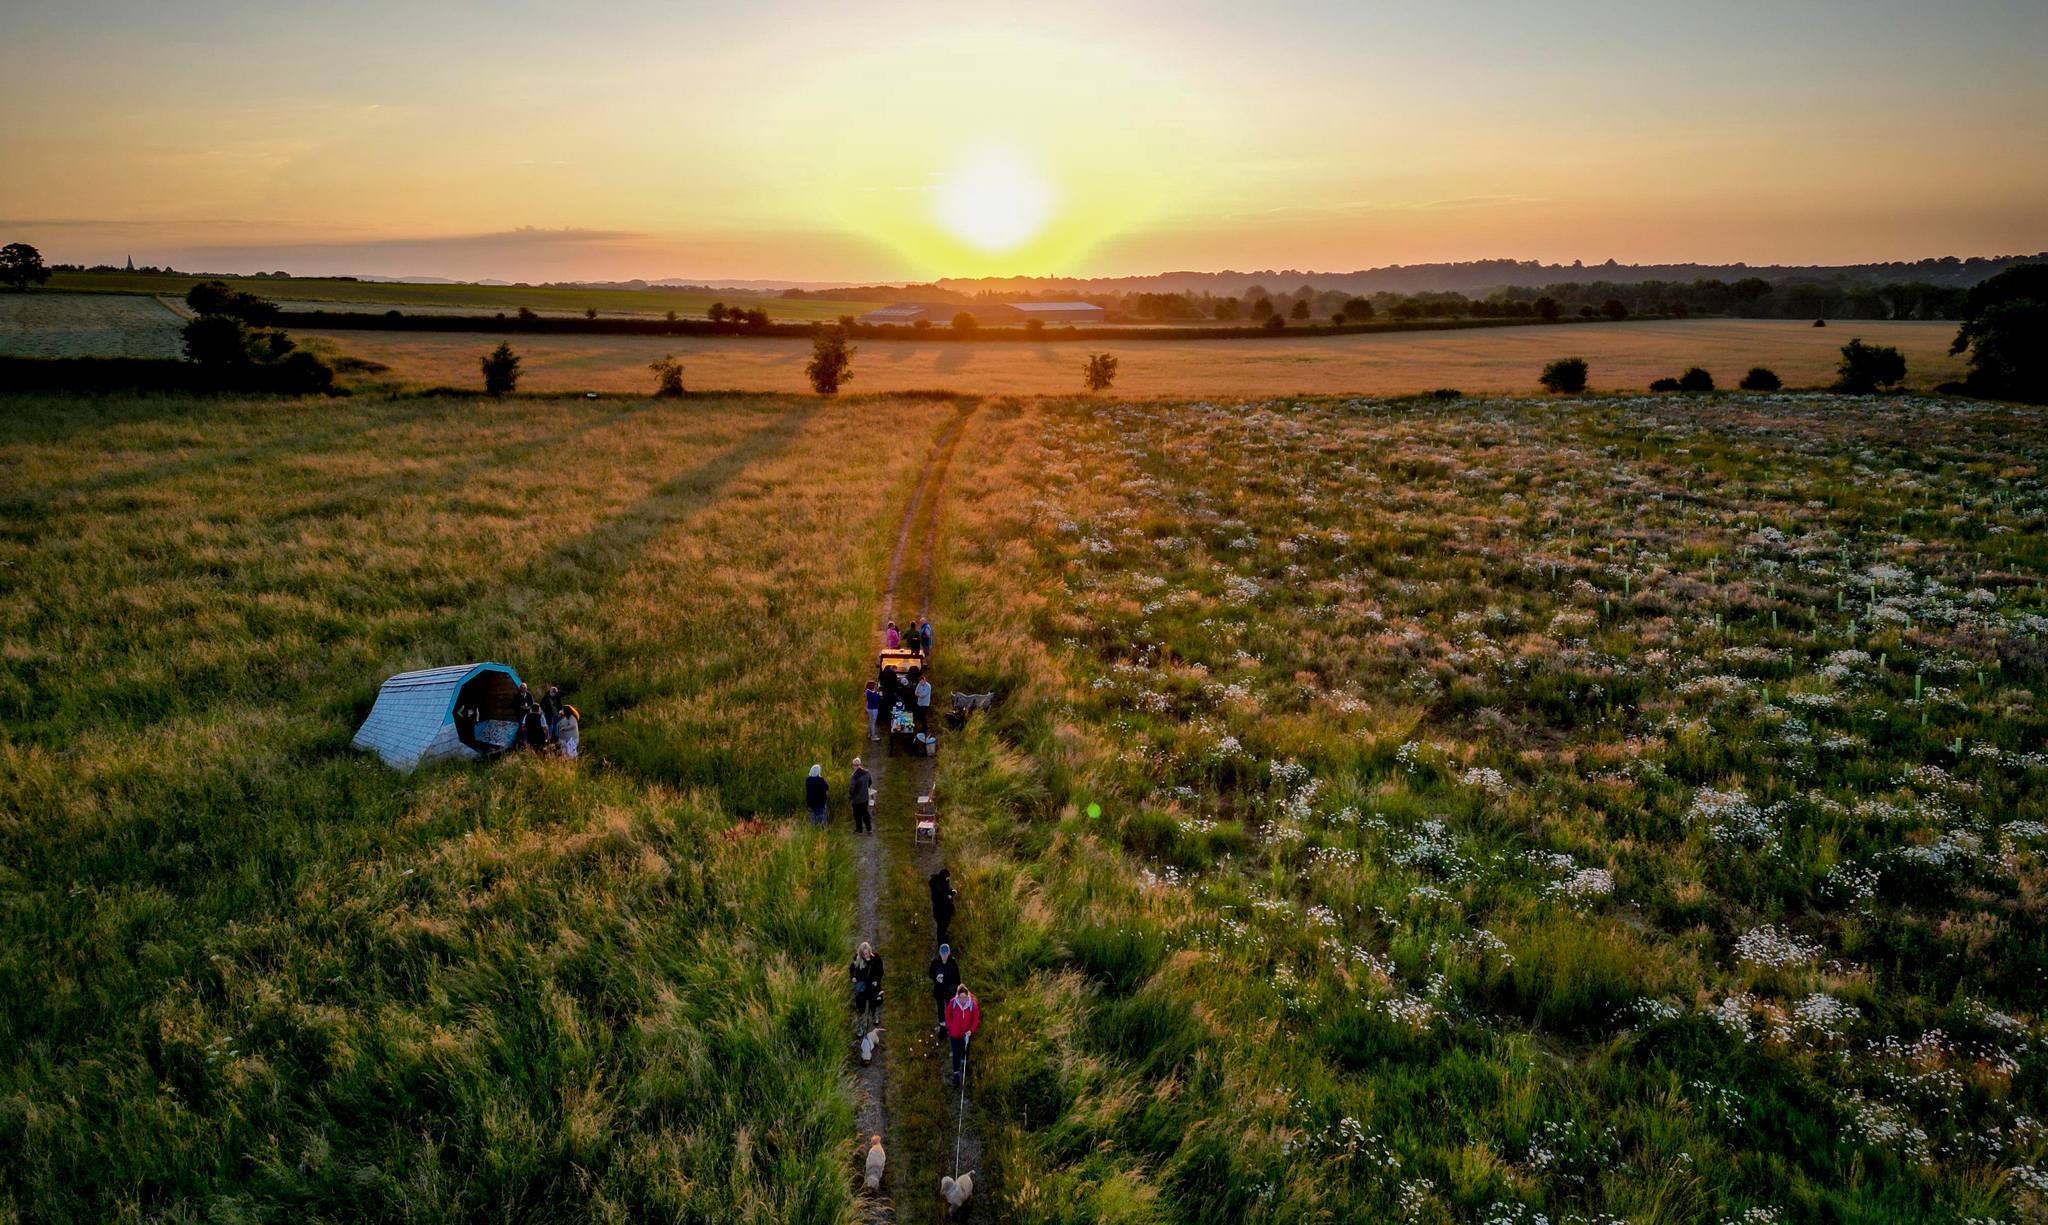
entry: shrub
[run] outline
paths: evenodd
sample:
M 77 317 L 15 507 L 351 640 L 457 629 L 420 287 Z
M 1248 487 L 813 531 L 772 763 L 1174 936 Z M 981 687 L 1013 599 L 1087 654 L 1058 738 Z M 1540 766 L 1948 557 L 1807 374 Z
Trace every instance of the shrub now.
M 1536 313 L 1545 323 L 1554 323 L 1561 317 L 1562 308 L 1555 298 L 1545 295 L 1536 299 L 1533 306 Z
M 1818 318 L 1814 320 L 1812 327 L 1823 328 L 1827 326 L 1825 319 Z
M 250 363 L 250 334 L 240 319 L 226 314 L 203 314 L 184 325 L 181 331 L 184 352 L 187 359 L 201 365 L 218 368 L 239 367 Z
M 1090 392 L 1102 391 L 1110 387 L 1114 380 L 1118 370 L 1119 360 L 1116 356 L 1106 353 L 1098 353 L 1089 357 L 1084 367 L 1084 384 Z
M 680 397 L 685 394 L 683 382 L 684 365 L 671 354 L 649 364 L 649 369 L 657 375 L 657 388 L 655 395 L 659 397 Z
M 1674 392 L 1680 390 L 1679 379 L 1664 377 L 1652 381 L 1648 389 L 1653 392 Z
M 848 344 L 842 328 L 820 328 L 814 337 L 813 354 L 806 367 L 806 373 L 815 391 L 822 395 L 835 395 L 845 381 L 852 379 L 851 360 L 858 348 Z
M 1442 401 L 1456 400 L 1462 398 L 1463 394 L 1461 390 L 1454 388 L 1439 388 L 1426 393 L 1426 397 Z
M 1602 304 L 1601 313 L 1610 320 L 1619 321 L 1625 319 L 1628 314 L 1627 308 L 1619 299 L 1609 298 Z
M 539 318 L 538 314 L 529 307 L 522 306 L 516 312 L 517 318 L 523 321 L 531 321 Z
M 1307 299 L 1296 300 L 1289 313 L 1291 318 L 1300 321 L 1307 321 L 1311 316 L 1311 308 Z
M 1044 329 L 1044 319 L 1034 317 L 1026 320 L 1024 325 L 1026 332 L 1035 335 L 1041 333 Z
M 1895 386 L 1904 380 L 1906 369 L 1903 357 L 1895 347 L 1866 345 L 1858 337 L 1842 347 L 1837 381 L 1832 390 L 1852 394 L 1868 394 Z
M 1346 300 L 1341 309 L 1345 320 L 1353 322 L 1363 322 L 1372 320 L 1375 314 L 1374 307 L 1370 301 L 1362 297 L 1355 296 Z
M 728 309 L 723 302 L 715 302 L 707 311 L 707 318 L 713 323 L 722 323 L 726 321 L 728 313 Z
M 280 311 L 276 304 L 256 295 L 232 289 L 223 281 L 213 280 L 193 285 L 186 295 L 186 304 L 200 316 L 215 315 L 228 316 L 250 324 L 262 324 L 274 320 Z
M 1678 379 L 1677 389 L 1684 392 L 1712 392 L 1716 388 L 1711 374 L 1702 368 L 1696 366 L 1687 369 Z
M 1270 313 L 1261 325 L 1264 330 L 1271 332 L 1277 332 L 1283 330 L 1286 325 L 1285 318 L 1278 313 Z
M 502 396 L 514 390 L 520 374 L 520 359 L 508 343 L 502 340 L 493 351 L 479 360 L 486 393 L 493 396 Z
M 970 312 L 962 311 L 955 314 L 950 322 L 950 326 L 954 332 L 962 334 L 970 334 L 976 331 L 978 327 L 978 320 Z
M 1762 392 L 1779 390 L 1782 385 L 1780 378 L 1771 370 L 1760 366 L 1751 368 L 1739 383 L 1741 390 Z
M 1539 377 L 1539 383 L 1552 393 L 1576 393 L 1584 390 L 1587 383 L 1588 366 L 1584 358 L 1571 357 L 1554 360 L 1545 366 Z

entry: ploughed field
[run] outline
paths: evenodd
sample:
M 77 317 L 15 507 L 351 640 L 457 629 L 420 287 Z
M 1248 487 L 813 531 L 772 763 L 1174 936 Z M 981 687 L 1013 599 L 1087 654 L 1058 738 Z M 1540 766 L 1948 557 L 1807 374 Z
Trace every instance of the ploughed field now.
M 789 822 L 806 764 L 853 752 L 853 708 L 884 549 L 947 403 L 817 400 L 521 402 L 9 397 L 0 419 L 0 583 L 0 1218 L 31 1220 L 846 1220 L 852 1200 L 842 961 L 852 913 L 852 872 L 843 847 Z M 509 662 L 533 683 L 560 682 L 585 715 L 582 768 L 527 758 L 399 776 L 347 744 L 386 675 L 471 659 Z
M 989 1186 L 1006 1221 L 2026 1221 L 2048 1212 L 2048 936 L 2042 899 L 2048 890 L 2048 494 L 2041 415 L 1949 401 L 1784 396 L 1697 402 L 1649 397 L 1551 401 L 1038 402 L 983 407 L 960 451 L 941 657 L 952 687 L 1000 692 L 998 708 L 940 755 L 969 974 L 988 1014 L 979 1093 Z
M 1584 356 L 1593 388 L 1639 389 L 1700 364 L 1731 389 L 1753 365 L 1768 366 L 1791 387 L 1823 387 L 1835 379 L 1840 347 L 1853 337 L 1902 349 L 1911 386 L 1928 387 L 1963 377 L 1963 359 L 1946 353 L 1957 327 L 1952 323 L 1842 321 L 1821 329 L 1799 321 L 1699 320 L 1502 327 L 1455 331 L 1232 340 L 1058 342 L 859 340 L 851 389 L 866 392 L 942 390 L 973 394 L 1067 394 L 1082 389 L 1082 366 L 1090 352 L 1110 352 L 1120 359 L 1115 392 L 1133 396 L 1349 394 L 1404 394 L 1448 387 L 1470 392 L 1534 392 L 1542 366 L 1559 356 Z M 684 361 L 686 386 L 717 390 L 805 391 L 809 342 L 798 339 L 511 336 L 524 361 L 521 388 L 545 391 L 650 391 L 655 383 L 647 364 L 669 353 Z M 478 361 L 501 337 L 481 335 L 349 331 L 314 335 L 326 349 L 390 366 L 374 379 L 418 386 L 479 386 Z

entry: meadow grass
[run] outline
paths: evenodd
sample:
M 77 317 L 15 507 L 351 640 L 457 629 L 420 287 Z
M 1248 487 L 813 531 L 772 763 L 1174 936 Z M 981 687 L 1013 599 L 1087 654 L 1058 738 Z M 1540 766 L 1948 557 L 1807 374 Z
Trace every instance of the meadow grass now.
M 1017 1221 L 2019 1221 L 2044 1214 L 2043 1062 L 2048 711 L 2043 711 L 2048 440 L 2037 414 L 1943 401 L 1780 396 L 1713 400 L 1137 402 L 1040 401 L 983 407 L 966 442 L 943 608 L 951 687 L 1000 691 L 997 710 L 947 746 L 940 773 L 988 1018 L 980 1102 L 999 1217 Z
M 852 387 L 868 393 L 939 389 L 977 395 L 1069 395 L 1082 390 L 1082 367 L 1090 352 L 1108 352 L 1120 359 L 1115 395 L 1139 397 L 1418 393 L 1446 387 L 1472 392 L 1538 392 L 1536 378 L 1547 361 L 1574 353 L 1588 359 L 1593 388 L 1640 389 L 1695 364 L 1704 366 L 1729 388 L 1753 365 L 1771 366 L 1790 387 L 1822 387 L 1834 382 L 1840 346 L 1853 336 L 1902 349 L 1912 386 L 1926 388 L 1963 377 L 1963 360 L 1947 353 L 1956 325 L 1913 322 L 1854 322 L 1818 329 L 1797 321 L 1699 319 L 1695 320 L 1574 325 L 1567 328 L 1512 327 L 1453 332 L 1231 340 L 1042 342 L 860 341 Z M 672 353 L 685 363 L 688 387 L 801 393 L 810 342 L 790 339 L 531 336 L 511 340 L 527 359 L 522 387 L 542 391 L 650 391 L 649 362 Z M 416 387 L 478 385 L 477 358 L 497 341 L 482 335 L 351 331 L 311 335 L 327 352 L 351 355 L 391 367 L 378 379 Z
M 660 317 L 672 309 L 685 317 L 701 319 L 714 302 L 764 309 L 772 318 L 788 320 L 832 320 L 843 314 L 859 314 L 885 303 L 871 301 L 795 299 L 716 292 L 461 284 L 423 284 L 314 278 L 268 279 L 226 278 L 237 287 L 296 309 L 417 310 L 435 313 L 452 310 L 514 314 L 521 306 L 546 314 L 581 314 L 592 306 L 604 314 Z M 182 299 L 193 285 L 214 278 L 185 274 L 59 272 L 52 275 L 45 292 L 65 291 L 106 295 L 150 294 Z
M 282 400 L 22 398 L 0 420 L 7 489 L 0 525 L 0 900 L 0 1214 L 24 1220 L 511 1219 L 849 1220 L 853 1214 L 842 956 L 850 930 L 852 871 L 843 847 L 793 825 L 803 768 L 852 749 L 847 683 L 865 667 L 876 578 L 901 502 L 949 403 L 875 400 Z M 507 661 L 533 682 L 560 682 L 585 715 L 583 763 L 518 760 L 397 775 L 347 745 L 383 677 L 402 669 L 474 659 Z

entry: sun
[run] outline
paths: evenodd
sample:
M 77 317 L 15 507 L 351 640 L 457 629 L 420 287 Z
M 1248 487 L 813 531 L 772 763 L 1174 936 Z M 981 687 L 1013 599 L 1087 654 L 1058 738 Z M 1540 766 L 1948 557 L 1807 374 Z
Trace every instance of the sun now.
M 990 149 L 973 155 L 959 162 L 938 187 L 933 214 L 940 225 L 960 240 L 985 252 L 1011 251 L 1037 235 L 1049 219 L 1053 201 L 1053 191 L 1032 165 L 1014 153 Z

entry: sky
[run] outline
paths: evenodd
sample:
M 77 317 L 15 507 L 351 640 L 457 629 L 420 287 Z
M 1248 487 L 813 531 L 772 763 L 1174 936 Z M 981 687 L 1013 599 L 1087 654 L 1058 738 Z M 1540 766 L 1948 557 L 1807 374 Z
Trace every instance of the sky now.
M 1322 270 L 1490 258 L 1640 262 L 1839 263 L 2048 250 L 2048 4 L 2038 0 L 1548 3 L 1121 3 L 979 6 L 872 3 L 292 3 L 14 0 L 1 15 L 0 241 L 33 241 L 51 261 L 171 264 L 184 269 L 465 278 L 882 281 L 980 275 L 1133 275 L 1172 270 Z

